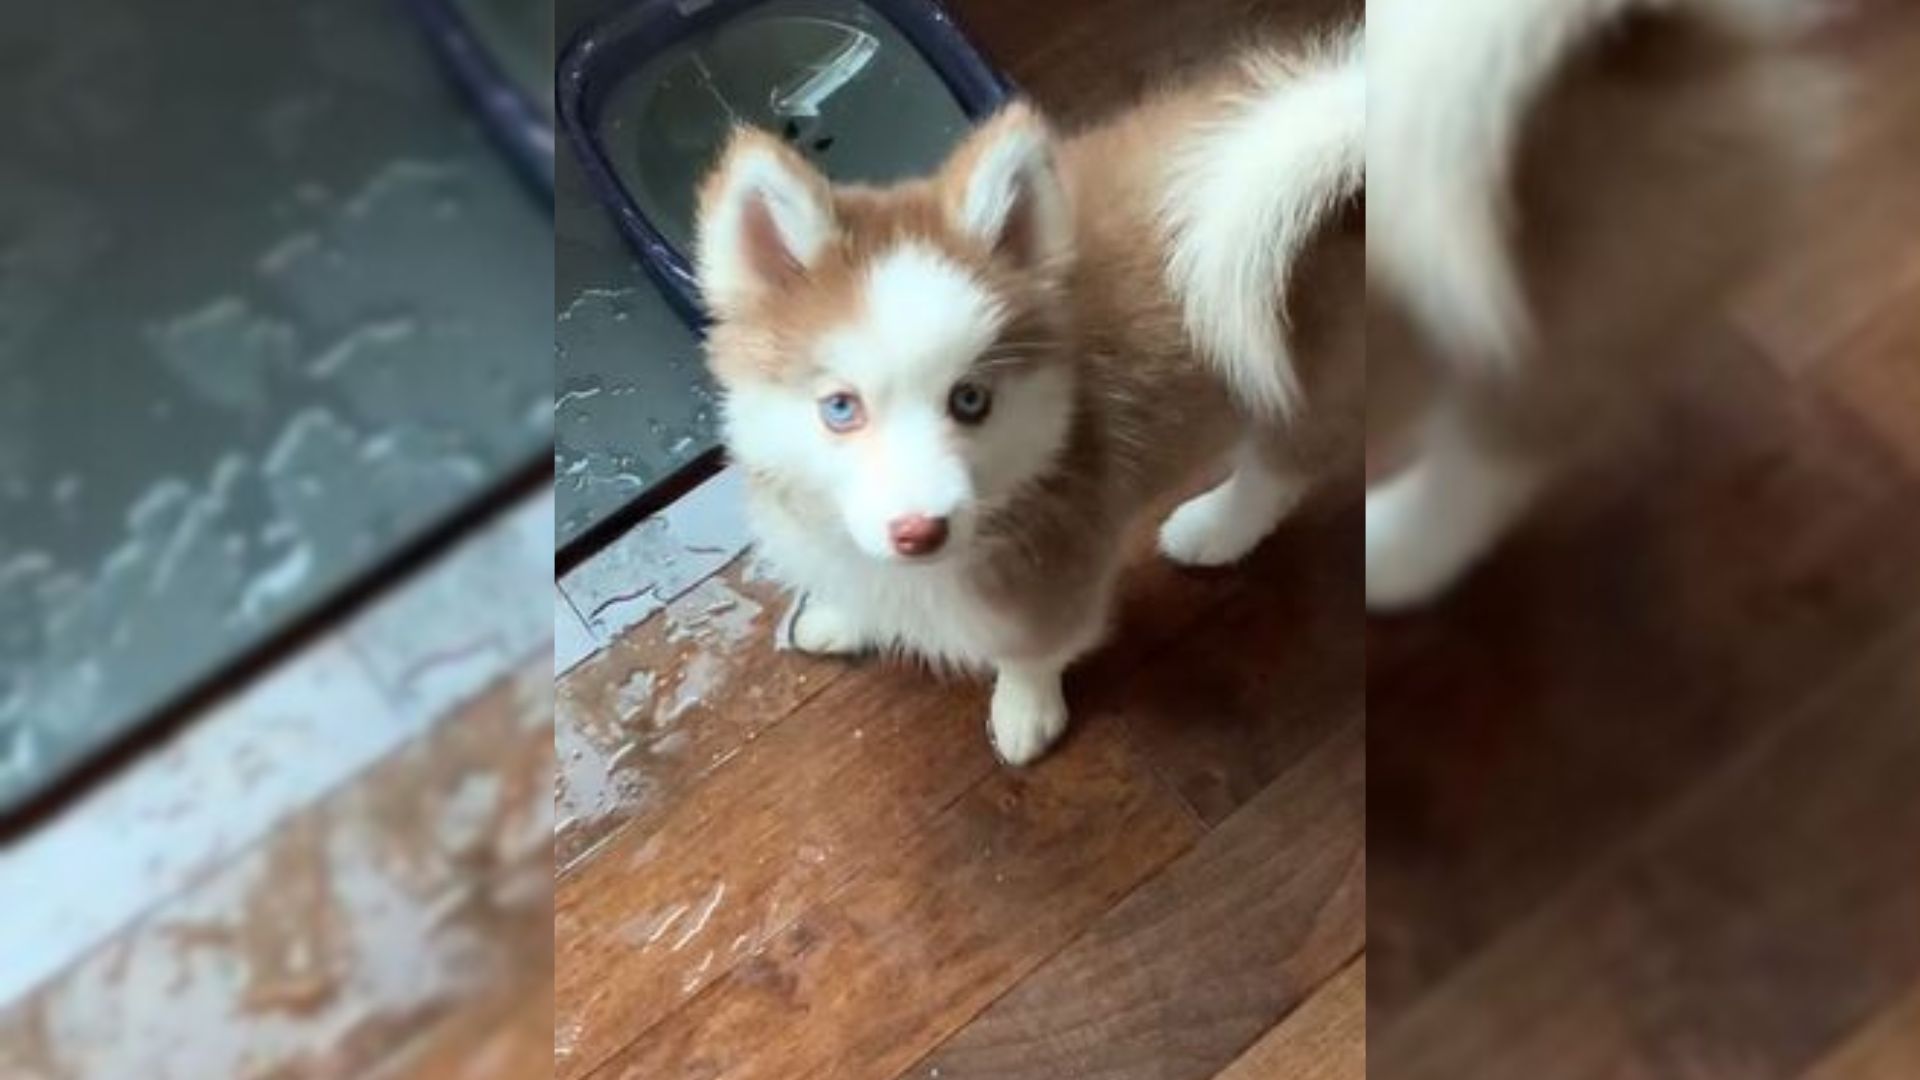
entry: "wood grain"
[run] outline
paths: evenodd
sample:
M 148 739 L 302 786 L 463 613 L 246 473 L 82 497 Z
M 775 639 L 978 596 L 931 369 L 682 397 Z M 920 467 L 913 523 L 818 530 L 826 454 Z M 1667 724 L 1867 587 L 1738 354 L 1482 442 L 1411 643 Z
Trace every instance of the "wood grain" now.
M 874 665 L 845 680 L 748 747 L 722 771 L 684 796 L 651 833 L 624 832 L 560 886 L 553 939 L 559 964 L 555 992 L 560 1003 L 557 1076 L 583 1075 L 785 930 L 790 922 L 876 859 L 887 858 L 995 767 L 982 730 L 986 706 L 985 687 L 975 684 L 938 685 L 912 669 Z
M 1296 1010 L 1218 1076 L 1216 1080 L 1364 1080 L 1366 1073 L 1366 969 L 1364 957 L 1357 957 Z
M 751 562 L 742 558 L 670 603 L 662 613 L 635 628 L 558 680 L 555 723 L 559 762 L 555 797 L 561 813 L 555 853 L 564 873 L 569 873 L 582 854 L 624 826 L 641 833 L 651 832 L 686 791 L 810 697 L 823 691 L 847 671 L 845 664 L 776 650 L 773 633 L 788 603 L 779 587 L 753 573 Z
M 179 1080 L 229 1076 L 263 1080 L 367 1075 L 436 1024 L 493 1002 L 546 976 L 552 925 L 550 660 L 540 654 L 520 674 L 449 716 L 340 790 L 289 818 L 267 840 L 146 913 L 140 921 L 0 1016 L 0 1076 L 53 1080 L 128 1077 Z
M 1372 887 L 1370 978 L 1376 1019 L 1388 1019 L 1559 889 L 1793 705 L 1813 693 L 1919 606 L 1920 486 L 1845 410 L 1779 372 L 1737 341 L 1723 338 L 1717 353 L 1699 355 L 1689 385 L 1660 413 L 1646 454 L 1577 478 L 1443 609 L 1414 618 L 1376 621 L 1368 630 Z
M 1042 767 L 1025 774 L 998 770 L 937 818 L 923 834 L 824 901 L 809 906 L 767 943 L 690 1003 L 591 1074 L 597 1078 L 726 1077 L 730 1080 L 891 1077 L 1015 982 L 1193 840 L 1196 824 L 1126 744 L 1119 726 L 1105 723 L 1085 731 Z
M 1891 305 L 1895 296 L 1920 284 L 1920 246 L 1912 242 L 1920 215 L 1920 85 L 1911 73 L 1920 69 L 1920 10 L 1908 3 L 1884 3 L 1837 33 L 1829 49 L 1843 71 L 1845 100 L 1832 135 L 1835 150 L 1794 238 L 1735 303 L 1737 322 L 1770 357 L 1789 371 L 1804 371 L 1820 363 L 1868 320 Z
M 560 883 L 555 924 L 560 1076 L 579 1075 L 715 980 L 771 936 L 800 906 L 825 895 L 874 858 L 901 846 L 939 810 L 995 767 L 983 736 L 987 686 L 979 681 L 942 681 L 910 665 L 792 659 L 757 640 L 742 647 L 714 698 L 738 708 L 804 703 L 790 718 L 775 714 L 721 721 L 716 739 L 738 740 L 741 747 L 710 768 L 655 773 L 673 797 L 637 810 Z M 1150 533 L 1136 538 L 1141 558 L 1123 585 L 1116 639 L 1073 675 L 1069 689 L 1077 729 L 1123 709 L 1157 676 L 1143 675 L 1142 661 L 1245 586 L 1235 574 L 1188 574 L 1149 556 Z M 667 633 L 648 622 L 635 630 L 615 669 L 667 670 L 677 654 Z M 560 699 L 584 710 L 610 709 L 603 670 L 578 669 L 561 682 Z M 1287 551 L 1277 546 L 1258 553 L 1247 574 L 1278 573 Z M 829 686 L 816 698 L 799 694 L 801 676 Z M 1357 696 L 1361 677 L 1356 667 L 1347 672 L 1350 693 Z M 773 688 L 756 698 L 734 683 Z M 561 724 L 589 724 L 562 709 Z
M 1920 1075 L 1920 983 L 1905 996 L 1883 1010 L 1849 1037 L 1805 1074 L 1807 1080 L 1907 1080 Z
M 423 1042 L 379 1071 L 373 1080 L 523 1080 L 550 1075 L 552 1067 L 553 1006 L 549 985 L 539 977 L 548 972 L 530 970 L 519 993 L 498 1000 L 475 1003 L 433 1030 Z
M 1123 716 L 1136 741 L 1203 820 L 1216 825 L 1259 792 L 1338 725 L 1365 708 L 1365 624 L 1361 606 L 1361 507 L 1356 500 L 1308 508 L 1266 542 L 1251 562 L 1232 571 L 1237 590 L 1217 604 L 1192 630 L 1157 651 L 1143 677 L 1108 685 L 1114 692 L 1102 695 L 1095 680 L 1086 681 L 1088 707 L 1112 710 Z
M 1337 730 L 1185 856 L 1147 883 L 908 1074 L 919 1078 L 1023 1080 L 1210 1077 L 1355 957 L 1365 939 L 1364 806 L 1364 724 L 1354 710 Z
M 1892 296 L 1889 303 L 1876 315 L 1868 318 L 1817 371 L 1812 378 L 1852 410 L 1883 443 L 1892 448 L 1912 473 L 1920 476 L 1920 273 L 1916 273 L 1912 286 Z M 1920 214 L 1916 214 L 1915 233 L 1920 237 Z M 1920 168 L 1916 168 L 1915 183 L 1920 186 Z M 1920 253 L 1916 254 L 1916 266 L 1920 268 Z M 1920 250 L 1920 239 L 1913 245 Z
M 1872 653 L 1855 673 L 1775 728 L 1651 828 L 1623 856 L 1594 868 L 1578 886 L 1506 937 L 1399 1019 L 1376 1029 L 1370 1065 L 1380 1077 L 1585 1078 L 1636 1076 L 1793 1077 L 1920 979 L 1920 788 L 1912 780 L 1920 771 L 1920 623 Z

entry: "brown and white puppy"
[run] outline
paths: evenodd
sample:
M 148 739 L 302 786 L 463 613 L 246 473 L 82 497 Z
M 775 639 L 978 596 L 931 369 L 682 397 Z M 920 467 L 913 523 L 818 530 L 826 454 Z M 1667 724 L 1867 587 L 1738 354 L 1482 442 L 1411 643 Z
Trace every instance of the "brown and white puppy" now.
M 1630 424 L 1694 332 L 1778 231 L 1818 161 L 1834 83 L 1798 43 L 1818 5 L 1795 0 L 1375 0 L 1369 7 L 1368 253 L 1369 362 L 1375 387 L 1405 383 L 1414 369 L 1440 384 L 1417 434 L 1413 464 L 1370 492 L 1366 512 L 1367 594 L 1375 611 L 1408 608 L 1435 599 L 1490 551 L 1560 467 Z
M 763 559 L 801 598 L 790 636 L 806 652 L 900 649 L 943 666 L 994 671 L 990 739 L 1005 762 L 1033 761 L 1066 727 L 1061 672 L 1102 640 L 1126 533 L 1145 510 L 1211 465 L 1229 478 L 1178 509 L 1161 528 L 1161 550 L 1180 563 L 1215 565 L 1239 560 L 1272 530 L 1339 446 L 1357 449 L 1364 378 L 1361 248 L 1353 205 L 1362 180 L 1365 98 L 1357 42 L 1291 53 L 1263 52 L 1203 83 L 1159 96 L 1090 131 L 1061 139 L 1030 106 L 1014 104 L 971 135 L 934 176 L 884 189 L 832 186 L 775 137 L 739 131 L 701 191 L 697 253 L 702 291 L 714 318 L 707 355 L 724 392 L 725 440 L 748 479 L 750 516 Z

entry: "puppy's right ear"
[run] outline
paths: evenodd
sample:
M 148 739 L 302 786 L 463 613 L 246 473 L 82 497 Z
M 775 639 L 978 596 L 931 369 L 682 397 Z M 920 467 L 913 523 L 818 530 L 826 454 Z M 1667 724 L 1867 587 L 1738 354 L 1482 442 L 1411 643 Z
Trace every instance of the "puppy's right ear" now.
M 713 171 L 702 186 L 697 217 L 697 270 L 703 300 L 716 315 L 731 313 L 799 278 L 814 264 L 836 233 L 827 181 L 791 148 L 764 132 L 743 128 L 736 130 Z
M 942 172 L 942 197 L 949 222 L 956 230 L 1023 267 L 1057 271 L 1073 256 L 1073 217 L 1055 160 L 1054 138 L 1047 123 L 1030 105 L 1015 101 L 969 135 L 949 159 Z

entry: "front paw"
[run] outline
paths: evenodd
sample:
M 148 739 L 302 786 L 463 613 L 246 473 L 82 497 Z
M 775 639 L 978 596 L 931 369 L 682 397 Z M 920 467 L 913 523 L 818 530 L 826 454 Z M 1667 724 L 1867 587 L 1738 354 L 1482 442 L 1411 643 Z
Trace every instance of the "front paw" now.
M 866 639 L 857 622 L 844 612 L 804 594 L 796 600 L 783 625 L 779 643 L 781 648 L 822 656 L 847 656 L 862 652 L 866 647 Z
M 1042 679 L 1010 678 L 1003 674 L 997 681 L 992 699 L 989 722 L 990 741 L 997 757 L 1010 766 L 1024 766 L 1040 758 L 1064 732 L 1068 718 L 1067 706 L 1058 678 Z
M 1422 514 L 1409 485 L 1388 485 L 1384 490 L 1367 496 L 1365 511 L 1364 557 L 1366 606 L 1371 613 L 1382 614 L 1403 612 L 1429 605 L 1454 582 L 1466 560 L 1442 548 L 1429 519 L 1431 515 Z
M 1498 543 L 1530 499 L 1535 477 L 1518 468 L 1475 465 L 1471 470 L 1457 465 L 1453 473 L 1441 473 L 1418 466 L 1367 495 L 1365 507 L 1365 591 L 1368 611 L 1379 614 L 1409 611 L 1432 603 L 1468 574 Z
M 1220 488 L 1189 500 L 1177 508 L 1164 522 L 1159 533 L 1159 548 L 1167 558 L 1178 565 L 1194 567 L 1220 567 L 1234 563 L 1250 552 L 1264 536 L 1265 529 L 1234 518 L 1230 500 Z

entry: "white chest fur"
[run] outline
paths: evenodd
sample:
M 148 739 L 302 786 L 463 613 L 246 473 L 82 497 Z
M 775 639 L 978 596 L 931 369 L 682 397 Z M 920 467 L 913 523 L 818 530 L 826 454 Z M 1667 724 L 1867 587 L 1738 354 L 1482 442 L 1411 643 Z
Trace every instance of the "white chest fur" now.
M 1018 651 L 1022 643 L 1019 623 L 987 602 L 970 582 L 965 559 L 956 558 L 925 565 L 884 563 L 871 558 L 841 536 L 823 536 L 775 510 L 753 514 L 760 555 L 778 579 L 789 588 L 829 604 L 859 623 L 864 635 L 884 646 L 904 649 L 942 666 L 978 668 Z

